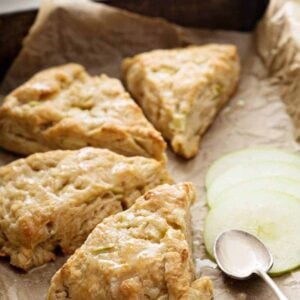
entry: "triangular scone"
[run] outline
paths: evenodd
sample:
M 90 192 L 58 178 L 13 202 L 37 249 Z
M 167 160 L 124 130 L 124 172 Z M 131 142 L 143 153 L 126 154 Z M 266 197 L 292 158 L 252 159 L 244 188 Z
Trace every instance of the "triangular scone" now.
M 32 153 L 58 149 L 77 149 L 90 146 L 108 149 L 127 156 L 142 156 L 160 159 L 164 158 L 165 143 L 162 137 L 147 120 L 140 109 L 124 89 L 120 81 L 103 75 L 92 77 L 79 64 L 69 64 L 45 70 L 37 74 L 24 84 L 15 90 L 4 99 L 4 103 L 0 110 L 0 129 L 1 133 L 0 146 L 8 150 L 26 155 Z
M 194 188 L 189 182 L 175 185 L 163 185 L 145 193 L 145 195 L 136 200 L 135 204 L 126 211 L 107 218 L 95 228 L 86 241 L 54 276 L 52 280 L 48 295 L 49 300 L 61 300 L 65 299 L 80 300 L 113 300 L 158 299 L 162 300 L 189 299 L 212 299 L 211 281 L 207 278 L 203 278 L 193 283 L 194 277 L 194 270 L 192 258 L 189 208 L 191 203 L 195 198 Z
M 147 117 L 171 144 L 173 151 L 186 158 L 191 158 L 196 154 L 199 146 L 199 141 L 222 107 L 229 99 L 236 89 L 239 78 L 240 67 L 236 47 L 231 45 L 223 45 L 212 44 L 204 46 L 192 46 L 185 48 L 169 50 L 158 50 L 137 55 L 132 58 L 125 59 L 123 63 L 123 75 L 129 90 L 142 107 Z
M 64 253 L 70 254 L 84 242 L 88 234 L 93 230 L 96 225 L 106 217 L 132 205 L 136 199 L 147 190 L 163 183 L 169 183 L 171 180 L 163 162 L 148 158 L 140 157 L 127 157 L 116 154 L 106 149 L 85 148 L 78 150 L 59 150 L 35 154 L 0 168 L 0 256 L 10 256 L 11 264 L 26 270 L 34 266 L 38 266 L 55 258 L 54 250 L 59 246 Z

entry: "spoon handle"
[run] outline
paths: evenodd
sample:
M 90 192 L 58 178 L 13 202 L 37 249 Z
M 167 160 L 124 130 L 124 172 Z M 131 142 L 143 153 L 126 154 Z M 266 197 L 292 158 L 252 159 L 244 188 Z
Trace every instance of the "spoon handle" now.
M 282 292 L 276 284 L 267 273 L 261 270 L 257 270 L 257 275 L 258 275 L 266 282 L 276 295 L 277 296 L 279 300 L 288 300 L 288 299 Z

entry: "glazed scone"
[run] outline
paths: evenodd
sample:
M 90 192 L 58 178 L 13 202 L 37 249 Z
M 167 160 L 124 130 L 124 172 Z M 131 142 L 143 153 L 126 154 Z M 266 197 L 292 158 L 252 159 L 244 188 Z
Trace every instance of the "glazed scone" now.
M 156 299 L 163 300 L 168 299 L 172 300 L 179 299 L 198 299 L 207 300 L 212 298 L 212 284 L 208 278 L 201 278 L 195 281 L 191 245 L 189 206 L 195 200 L 195 192 L 191 183 L 181 183 L 176 185 L 162 185 L 147 192 L 135 202 L 133 206 L 126 211 L 107 218 L 94 229 L 85 242 L 54 276 L 48 294 L 48 300 L 62 300 L 66 299 L 79 300 L 113 300 Z
M 156 50 L 125 59 L 122 66 L 124 79 L 129 91 L 142 107 L 147 117 L 162 134 L 170 142 L 174 152 L 186 158 L 190 158 L 197 154 L 199 146 L 199 141 L 220 110 L 237 88 L 240 70 L 239 60 L 236 47 L 231 45 L 224 45 L 211 44 L 203 46 L 191 46 L 186 48 L 167 50 Z
M 161 136 L 147 120 L 140 109 L 124 89 L 120 81 L 103 75 L 92 77 L 79 64 L 68 64 L 62 66 L 51 68 L 38 73 L 29 80 L 6 97 L 3 105 L 0 109 L 0 129 L 1 135 L 0 146 L 8 150 L 25 155 L 57 149 L 77 149 L 90 146 L 108 149 L 127 156 L 142 156 L 160 159 L 164 158 L 165 142 Z
M 163 183 L 167 183 L 171 181 L 163 163 L 153 159 L 142 157 L 127 157 L 117 154 L 105 149 L 89 148 L 85 148 L 78 150 L 59 150 L 34 154 L 24 159 L 20 159 L 0 168 L 0 256 L 10 256 L 11 264 L 25 270 L 45 263 L 55 258 L 55 248 L 61 248 L 64 253 L 70 254 L 83 243 L 88 235 L 96 225 L 106 217 L 127 208 L 133 204 L 135 200 L 147 190 Z

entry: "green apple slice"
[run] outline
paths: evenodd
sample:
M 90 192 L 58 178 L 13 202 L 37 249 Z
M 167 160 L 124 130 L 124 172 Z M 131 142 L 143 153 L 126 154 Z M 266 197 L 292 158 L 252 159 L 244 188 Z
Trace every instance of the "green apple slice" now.
M 250 192 L 260 190 L 266 190 L 278 192 L 282 192 L 290 195 L 296 198 L 300 201 L 300 181 L 296 181 L 294 180 L 281 177 L 265 177 L 267 178 L 254 179 L 243 182 L 231 187 L 226 189 L 216 198 L 212 198 L 208 203 L 209 207 L 212 207 L 225 200 L 229 198 L 233 198 L 237 196 L 242 197 Z
M 231 168 L 222 175 L 217 177 L 209 187 L 207 191 L 207 202 L 212 203 L 227 189 L 243 182 L 254 179 L 259 180 L 262 178 L 271 177 L 281 177 L 297 181 L 300 181 L 300 168 L 291 164 L 275 162 L 265 162 L 255 163 L 242 163 Z
M 248 162 L 248 163 L 267 162 L 282 162 L 294 165 L 300 167 L 300 155 L 296 153 L 292 153 L 282 149 L 270 148 L 260 147 L 262 148 L 249 148 L 234 152 L 228 154 L 223 156 L 219 159 L 214 162 L 209 169 L 206 175 L 205 183 L 207 188 L 212 184 L 212 182 L 226 171 L 232 167 L 236 166 L 238 164 Z
M 273 256 L 274 260 L 274 264 L 270 272 L 272 275 L 278 275 L 296 268 L 300 265 L 300 236 L 299 232 L 300 224 L 300 201 L 291 196 L 283 193 L 269 191 L 258 191 L 248 194 L 243 197 L 228 198 L 211 209 L 206 219 L 204 235 L 206 249 L 211 256 L 213 256 L 213 248 L 216 237 L 224 231 L 232 229 L 237 229 L 246 231 L 254 235 L 263 241 Z

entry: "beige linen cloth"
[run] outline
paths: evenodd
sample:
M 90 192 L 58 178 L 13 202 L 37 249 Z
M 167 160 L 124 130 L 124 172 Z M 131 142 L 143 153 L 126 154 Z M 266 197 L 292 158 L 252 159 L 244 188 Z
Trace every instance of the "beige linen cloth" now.
M 298 43 L 292 41 L 300 35 L 300 26 L 286 7 L 287 2 L 300 12 L 300 6 L 291 1 L 272 0 L 271 6 L 258 30 L 258 34 L 190 29 L 179 27 L 160 19 L 148 18 L 85 0 L 48 0 L 43 2 L 36 21 L 24 43 L 23 48 L 8 73 L 1 87 L 1 93 L 4 94 L 27 79 L 36 72 L 43 68 L 68 62 L 77 62 L 84 65 L 92 74 L 106 73 L 120 78 L 120 62 L 125 57 L 153 49 L 183 46 L 188 44 L 231 43 L 237 45 L 242 63 L 242 72 L 240 86 L 235 96 L 219 115 L 204 137 L 197 157 L 188 161 L 182 160 L 169 151 L 169 169 L 176 181 L 192 181 L 198 189 L 198 202 L 192 207 L 194 247 L 194 251 L 198 275 L 210 275 L 215 285 L 215 299 L 276 299 L 266 285 L 259 279 L 239 282 L 224 277 L 206 257 L 202 241 L 203 220 L 206 212 L 203 182 L 205 173 L 209 165 L 217 158 L 227 152 L 251 146 L 269 145 L 298 151 L 299 145 L 295 142 L 293 125 L 282 98 L 298 96 L 289 93 L 288 85 L 281 83 L 280 78 L 272 72 L 277 48 L 281 58 L 289 54 L 289 47 L 297 47 Z M 66 259 L 62 256 L 54 262 L 33 270 L 27 274 L 21 273 L 10 267 L 7 262 L 0 260 L 0 300 L 39 300 L 45 298 L 51 276 Z M 274 279 L 290 299 L 300 299 L 300 270 Z M 274 25 L 278 27 L 277 20 L 275 15 L 282 8 L 280 22 L 288 22 L 298 29 L 298 33 L 286 27 L 282 39 L 287 39 L 291 45 L 278 50 L 276 42 L 272 40 Z M 289 69 L 298 67 L 296 57 L 289 57 L 285 61 L 283 72 L 289 74 Z M 3 165 L 17 157 L 3 151 L 0 155 L 0 161 Z M 257 46 L 264 60 L 260 58 L 256 51 Z M 296 85 L 290 76 L 288 80 L 289 84 Z

